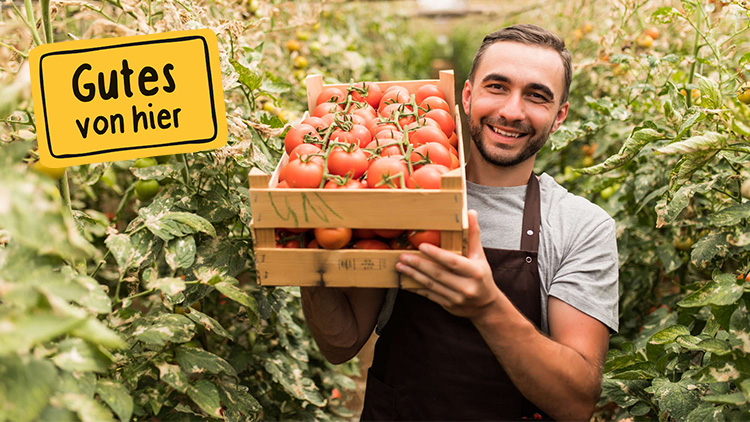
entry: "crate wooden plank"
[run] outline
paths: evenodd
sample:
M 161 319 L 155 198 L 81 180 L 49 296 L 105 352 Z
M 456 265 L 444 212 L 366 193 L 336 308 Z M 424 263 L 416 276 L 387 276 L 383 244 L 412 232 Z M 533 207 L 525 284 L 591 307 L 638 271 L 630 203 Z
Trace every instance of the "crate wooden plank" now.
M 418 283 L 409 277 L 397 272 L 394 266 L 403 252 L 424 256 L 419 251 L 354 250 L 286 249 L 259 248 L 255 251 L 256 265 L 258 269 L 258 281 L 261 285 L 274 286 L 286 285 L 307 286 L 350 287 L 419 287 Z

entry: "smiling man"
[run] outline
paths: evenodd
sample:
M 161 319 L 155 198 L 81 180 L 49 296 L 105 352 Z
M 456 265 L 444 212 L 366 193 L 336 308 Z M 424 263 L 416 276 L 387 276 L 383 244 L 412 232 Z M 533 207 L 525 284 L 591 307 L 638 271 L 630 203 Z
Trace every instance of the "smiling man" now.
M 571 70 L 570 55 L 559 37 L 536 25 L 516 25 L 488 35 L 476 54 L 470 75 L 463 89 L 462 102 L 469 121 L 472 139 L 467 167 L 467 187 L 469 202 L 469 244 L 466 258 L 424 243 L 420 248 L 427 258 L 404 253 L 396 269 L 414 278 L 423 287 L 386 293 L 376 289 L 303 288 L 304 310 L 319 347 L 332 362 L 343 362 L 354 356 L 368 338 L 377 321 L 379 334 L 368 382 L 362 420 L 505 420 L 532 419 L 589 420 L 601 390 L 602 369 L 610 332 L 618 329 L 618 266 L 614 221 L 599 207 L 566 191 L 547 174 L 533 175 L 536 154 L 567 117 Z

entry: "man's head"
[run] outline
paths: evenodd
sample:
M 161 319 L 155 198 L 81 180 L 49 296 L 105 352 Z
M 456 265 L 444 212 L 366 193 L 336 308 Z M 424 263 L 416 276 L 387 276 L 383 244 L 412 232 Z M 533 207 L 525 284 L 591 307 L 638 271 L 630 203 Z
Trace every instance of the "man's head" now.
M 551 133 L 558 129 L 567 115 L 568 107 L 567 98 L 570 81 L 570 54 L 565 50 L 563 40 L 551 33 L 534 25 L 517 25 L 496 32 L 487 36 L 475 57 L 471 73 L 465 85 L 462 98 L 464 109 L 468 114 L 473 146 L 486 163 L 502 167 L 512 167 L 532 159 L 543 146 Z
M 564 90 L 559 104 L 564 104 L 567 100 L 572 79 L 572 60 L 571 53 L 566 49 L 564 40 L 555 34 L 541 27 L 531 24 L 517 24 L 486 35 L 481 44 L 474 57 L 468 78 L 472 82 L 479 63 L 488 47 L 498 42 L 515 42 L 523 44 L 534 45 L 551 49 L 558 53 L 562 61 L 565 72 L 563 76 Z

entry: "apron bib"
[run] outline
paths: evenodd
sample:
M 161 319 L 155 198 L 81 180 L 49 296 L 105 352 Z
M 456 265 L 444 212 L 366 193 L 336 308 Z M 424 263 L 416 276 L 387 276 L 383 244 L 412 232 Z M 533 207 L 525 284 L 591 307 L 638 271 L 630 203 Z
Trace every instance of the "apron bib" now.
M 368 372 L 366 394 L 361 420 L 494 420 L 547 419 L 549 418 L 524 397 L 511 381 L 484 340 L 469 319 L 454 316 L 432 301 L 405 290 L 399 290 L 393 312 L 376 344 L 373 364 Z M 537 262 L 541 218 L 538 179 L 532 174 L 527 187 L 523 218 L 521 250 L 484 249 L 495 283 L 519 310 L 539 328 L 541 324 L 540 280 Z

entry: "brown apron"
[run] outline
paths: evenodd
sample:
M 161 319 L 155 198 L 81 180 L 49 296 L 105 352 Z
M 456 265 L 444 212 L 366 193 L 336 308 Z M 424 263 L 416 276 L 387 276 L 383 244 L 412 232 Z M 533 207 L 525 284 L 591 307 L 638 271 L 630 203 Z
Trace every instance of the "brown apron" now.
M 362 420 L 489 420 L 550 419 L 524 397 L 512 382 L 478 331 L 470 320 L 454 316 L 435 303 L 411 292 L 400 290 L 391 316 L 376 344 L 373 365 L 369 368 Z M 521 250 L 505 250 L 484 248 L 496 284 L 520 311 L 539 328 L 541 323 L 541 304 L 540 281 L 537 262 L 541 216 L 538 179 L 532 174 L 528 184 L 524 208 Z

